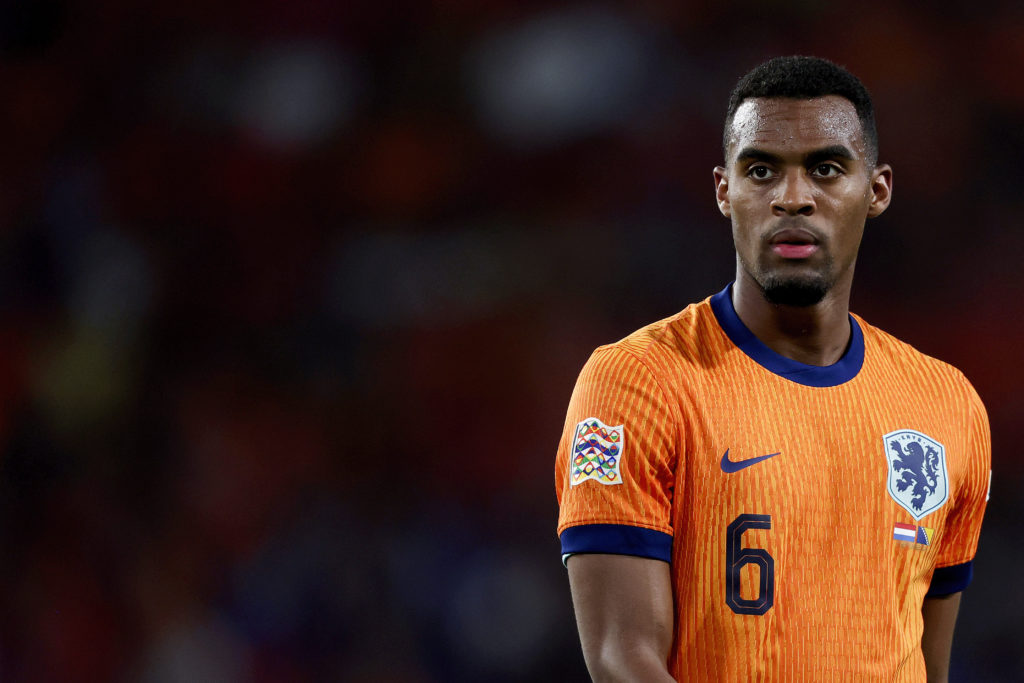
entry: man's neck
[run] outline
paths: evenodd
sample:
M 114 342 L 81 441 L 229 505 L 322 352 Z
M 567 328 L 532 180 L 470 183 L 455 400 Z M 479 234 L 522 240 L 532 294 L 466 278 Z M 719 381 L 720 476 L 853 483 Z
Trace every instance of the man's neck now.
M 780 355 L 805 364 L 819 366 L 832 365 L 841 359 L 847 349 L 851 336 L 849 317 L 850 283 L 837 283 L 817 305 L 801 307 L 772 304 L 765 299 L 759 285 L 740 268 L 732 293 L 732 302 L 739 319 L 761 342 Z

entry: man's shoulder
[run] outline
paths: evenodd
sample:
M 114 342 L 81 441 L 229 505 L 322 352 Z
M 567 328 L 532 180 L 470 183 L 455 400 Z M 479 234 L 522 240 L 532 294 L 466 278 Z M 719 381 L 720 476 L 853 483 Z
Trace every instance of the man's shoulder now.
M 906 377 L 917 376 L 925 377 L 932 382 L 947 383 L 964 388 L 974 394 L 974 389 L 961 370 L 952 364 L 924 353 L 912 345 L 879 328 L 868 323 L 858 316 L 855 316 L 864 334 L 866 343 L 874 349 L 877 361 L 888 365 L 892 370 Z
M 702 350 L 706 351 L 715 331 L 720 332 L 710 305 L 710 298 L 691 304 L 673 315 L 643 326 L 618 341 L 599 347 L 594 353 L 627 354 L 642 362 L 660 365 L 686 362 L 696 357 Z

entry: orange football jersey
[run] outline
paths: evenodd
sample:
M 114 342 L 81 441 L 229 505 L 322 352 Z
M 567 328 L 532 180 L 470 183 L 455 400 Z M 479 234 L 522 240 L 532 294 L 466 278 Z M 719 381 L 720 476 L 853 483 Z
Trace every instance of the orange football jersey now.
M 971 385 L 956 368 L 926 356 L 851 314 L 851 343 L 841 360 L 828 367 L 806 365 L 781 356 L 762 344 L 737 318 L 728 287 L 719 294 L 594 352 L 582 371 L 572 396 L 556 462 L 556 490 L 560 506 L 558 530 L 565 559 L 576 553 L 628 554 L 670 561 L 676 610 L 674 642 L 668 668 L 678 680 L 926 680 L 921 646 L 923 598 L 961 591 L 969 582 L 990 480 L 990 437 L 986 411 Z

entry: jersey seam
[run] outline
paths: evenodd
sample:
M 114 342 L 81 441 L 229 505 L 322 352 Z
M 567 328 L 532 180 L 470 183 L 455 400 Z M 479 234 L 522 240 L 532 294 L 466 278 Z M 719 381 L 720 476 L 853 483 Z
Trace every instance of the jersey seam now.
M 556 534 L 560 535 L 569 528 L 584 526 L 604 524 L 620 526 L 625 526 L 645 529 L 664 533 L 674 538 L 674 535 L 670 527 L 667 529 L 655 526 L 637 523 L 624 522 L 619 520 L 611 521 L 605 521 L 594 520 L 577 523 L 570 523 L 559 529 Z
M 676 414 L 674 422 L 674 442 L 677 448 L 681 445 L 681 414 L 679 411 L 678 406 L 669 400 L 667 392 L 663 387 L 662 380 L 658 373 L 646 362 L 646 360 L 630 349 L 623 346 L 612 345 L 614 348 L 618 348 L 632 357 L 643 366 L 655 381 L 663 401 L 666 406 L 672 406 L 672 409 Z M 679 454 L 677 452 L 673 462 L 672 471 L 674 477 Z
M 969 458 L 965 463 L 966 479 L 973 473 L 975 465 L 974 461 L 981 446 L 977 441 L 977 437 L 976 433 L 979 420 L 976 408 L 972 399 L 971 392 L 967 389 L 969 383 L 963 373 L 958 371 L 960 378 L 964 396 L 966 412 L 968 420 L 968 438 L 969 448 L 968 452 Z M 960 505 L 968 505 L 971 501 L 961 500 Z
M 942 569 L 969 564 L 973 562 L 974 558 L 971 557 L 964 560 L 951 562 L 947 564 L 936 564 L 935 569 Z
M 950 366 L 959 382 L 962 390 L 965 410 L 969 427 L 968 432 L 968 441 L 969 447 L 968 454 L 971 458 L 965 463 L 967 475 L 965 479 L 970 477 L 975 467 L 975 461 L 983 446 L 983 442 L 979 444 L 976 431 L 983 425 L 983 419 L 978 405 L 980 398 L 963 372 L 954 366 Z M 958 494 L 960 506 L 972 504 L 970 500 L 963 497 L 962 491 L 963 487 L 959 486 Z M 948 567 L 973 561 L 973 556 L 961 562 L 954 562 L 943 566 Z

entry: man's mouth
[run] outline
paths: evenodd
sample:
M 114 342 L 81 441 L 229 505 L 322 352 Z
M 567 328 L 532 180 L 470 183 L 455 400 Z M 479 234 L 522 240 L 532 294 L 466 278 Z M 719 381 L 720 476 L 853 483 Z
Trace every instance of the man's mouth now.
M 787 228 L 777 232 L 768 240 L 773 252 L 784 258 L 791 259 L 806 259 L 819 250 L 818 239 L 809 231 L 798 228 Z

